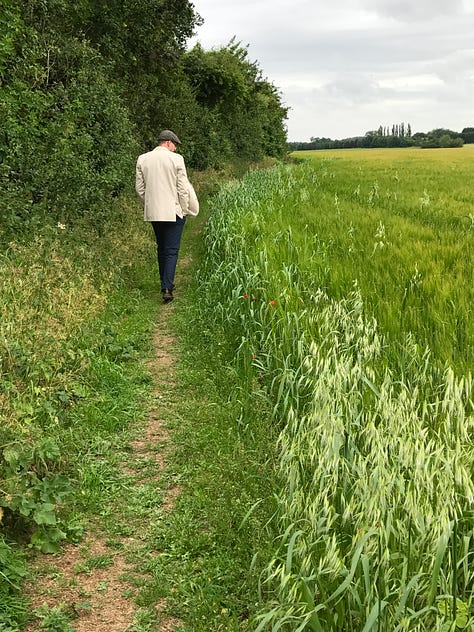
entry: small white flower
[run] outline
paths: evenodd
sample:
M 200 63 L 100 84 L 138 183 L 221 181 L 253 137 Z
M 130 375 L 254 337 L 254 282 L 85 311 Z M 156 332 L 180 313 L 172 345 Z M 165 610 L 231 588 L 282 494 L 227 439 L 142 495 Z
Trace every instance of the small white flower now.
M 66 225 L 61 223 L 62 222 L 58 222 L 57 227 L 57 228 L 62 230 L 66 230 Z

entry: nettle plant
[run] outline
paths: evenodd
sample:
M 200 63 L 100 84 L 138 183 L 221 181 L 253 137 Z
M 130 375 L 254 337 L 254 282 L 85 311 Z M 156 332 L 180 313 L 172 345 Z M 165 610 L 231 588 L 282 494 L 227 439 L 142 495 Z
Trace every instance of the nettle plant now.
M 57 472 L 61 457 L 59 447 L 52 438 L 44 438 L 34 445 L 28 445 L 24 442 L 16 441 L 3 445 L 0 463 L 0 507 L 4 508 L 4 522 L 24 529 L 29 535 L 30 544 L 48 554 L 58 551 L 60 541 L 67 536 L 59 527 L 57 512 L 60 506 L 71 493 L 70 483 L 66 477 Z

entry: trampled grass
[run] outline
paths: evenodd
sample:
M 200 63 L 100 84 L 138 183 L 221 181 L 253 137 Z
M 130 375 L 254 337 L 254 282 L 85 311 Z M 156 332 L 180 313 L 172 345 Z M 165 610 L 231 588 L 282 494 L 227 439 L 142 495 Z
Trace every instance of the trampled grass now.
M 472 324 L 472 195 L 466 184 L 474 156 L 470 150 L 423 159 L 411 150 L 398 153 L 365 152 L 359 161 L 355 152 L 314 158 L 308 163 L 249 174 L 241 183 L 225 187 L 215 201 L 207 229 L 208 260 L 201 271 L 202 295 L 212 298 L 205 313 L 206 325 L 218 332 L 214 336 L 235 350 L 234 367 L 237 381 L 230 398 L 240 404 L 240 427 L 251 429 L 250 416 L 264 401 L 281 433 L 278 441 L 280 479 L 277 546 L 261 581 L 273 595 L 255 625 L 258 630 L 372 631 L 377 630 L 450 630 L 471 625 L 473 535 L 472 430 L 473 421 L 472 394 L 473 333 Z

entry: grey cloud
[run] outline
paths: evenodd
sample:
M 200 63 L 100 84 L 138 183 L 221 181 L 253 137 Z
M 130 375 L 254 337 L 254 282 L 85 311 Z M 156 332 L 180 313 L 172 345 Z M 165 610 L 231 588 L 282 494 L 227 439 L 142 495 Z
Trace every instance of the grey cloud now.
M 467 82 L 474 83 L 474 48 L 471 49 L 455 51 L 436 63 L 428 64 L 428 68 L 441 79 L 445 82 L 451 84 L 456 83 Z
M 342 99 L 349 103 L 360 103 L 374 101 L 383 96 L 383 89 L 370 77 L 363 75 L 350 75 L 348 76 L 339 76 L 336 80 L 329 82 L 322 87 L 320 91 L 333 99 Z
M 379 15 L 395 19 L 399 21 L 406 22 L 413 20 L 428 21 L 439 16 L 462 14 L 464 8 L 462 0 L 365 0 L 363 5 L 377 13 Z
M 252 54 L 262 62 L 265 69 L 270 75 L 290 72 L 311 71 L 318 72 L 371 71 L 375 72 L 381 69 L 390 69 L 400 65 L 436 63 L 446 58 L 454 51 L 472 46 L 473 21 L 459 19 L 451 22 L 449 29 L 443 21 L 431 26 L 423 24 L 374 28 L 340 32 L 315 32 L 301 31 L 297 36 L 296 31 L 289 31 L 290 36 L 276 44 L 273 38 L 265 33 L 251 47 Z
M 237 40 L 249 45 L 249 57 L 257 62 L 264 75 L 278 87 L 290 112 L 288 126 L 290 139 L 309 139 L 310 135 L 340 137 L 359 134 L 380 124 L 389 124 L 400 120 L 411 121 L 413 129 L 432 129 L 438 126 L 455 128 L 474 124 L 470 119 L 474 98 L 474 0 L 338 0 L 329 4 L 321 0 L 273 0 L 243 1 L 238 5 L 228 0 L 195 0 L 196 10 L 201 10 L 208 23 L 201 30 L 204 47 L 225 45 L 234 34 Z

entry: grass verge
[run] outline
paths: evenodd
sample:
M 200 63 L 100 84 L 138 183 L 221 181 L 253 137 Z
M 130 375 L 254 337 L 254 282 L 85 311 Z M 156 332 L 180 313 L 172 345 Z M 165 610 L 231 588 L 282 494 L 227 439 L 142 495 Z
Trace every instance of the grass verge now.
M 186 289 L 172 307 L 172 316 L 167 323 L 167 345 L 172 343 L 177 362 L 173 380 L 168 369 L 161 373 L 155 385 L 159 394 L 158 416 L 163 418 L 171 435 L 166 468 L 161 484 L 165 496 L 167 488 L 180 489 L 171 510 L 161 511 L 154 522 L 147 521 L 140 527 L 148 533 L 135 560 L 145 579 L 137 599 L 140 609 L 140 630 L 153 629 L 160 621 L 156 605 L 167 601 L 160 617 L 167 616 L 179 621 L 180 630 L 204 631 L 217 630 L 253 630 L 252 621 L 264 596 L 260 581 L 260 574 L 272 543 L 271 519 L 275 508 L 273 499 L 274 471 L 272 431 L 262 402 L 255 402 L 255 415 L 246 415 L 245 424 L 241 419 L 241 404 L 234 392 L 235 376 L 231 367 L 232 350 L 226 347 L 225 332 L 207 329 L 203 321 L 200 288 L 196 273 L 201 254 L 200 227 L 205 220 L 205 209 L 203 215 L 185 232 L 182 259 L 188 262 L 179 279 L 179 287 Z
M 255 416 L 247 415 L 244 424 L 230 362 L 233 351 L 226 346 L 225 332 L 208 329 L 204 324 L 199 284 L 196 274 L 202 252 L 200 229 L 206 220 L 206 210 L 193 224 L 190 219 L 183 242 L 179 300 L 170 306 L 160 305 L 153 238 L 130 209 L 127 224 L 92 244 L 89 252 L 79 246 L 81 235 L 54 235 L 31 255 L 24 246 L 3 262 L 6 279 L 12 266 L 26 271 L 28 255 L 43 258 L 35 269 L 44 291 L 35 293 L 35 301 L 12 290 L 18 312 L 25 314 L 20 327 L 2 331 L 7 363 L 3 363 L 2 382 L 8 385 L 8 397 L 2 401 L 9 423 L 2 453 L 18 430 L 24 443 L 42 447 L 29 456 L 38 476 L 35 485 L 43 491 L 43 481 L 65 482 L 63 495 L 35 498 L 49 525 L 6 507 L 3 525 L 8 562 L 12 586 L 2 595 L 1 632 L 44 630 L 68 631 L 129 629 L 138 632 L 161 629 L 200 630 L 249 630 L 263 594 L 259 576 L 272 539 L 271 518 L 274 511 L 272 435 L 264 400 L 255 400 Z M 150 368 L 157 351 L 168 356 L 157 373 Z M 8 346 L 16 330 L 22 353 Z M 25 317 L 33 326 L 33 336 L 23 335 L 30 329 Z M 30 577 L 25 589 L 20 587 L 25 576 Z M 38 526 L 43 537 L 32 537 Z M 106 603 L 111 619 L 104 620 Z M 20 458 L 16 475 L 22 475 Z M 37 553 L 37 547 L 54 556 Z

